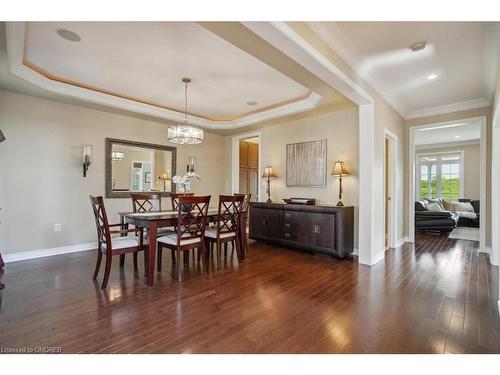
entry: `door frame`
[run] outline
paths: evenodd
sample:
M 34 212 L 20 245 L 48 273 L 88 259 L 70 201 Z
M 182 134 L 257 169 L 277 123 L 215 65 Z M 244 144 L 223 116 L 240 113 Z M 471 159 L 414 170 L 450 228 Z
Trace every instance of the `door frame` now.
M 489 224 L 487 220 L 486 211 L 486 201 L 487 196 L 486 191 L 487 180 L 486 172 L 487 122 L 487 116 L 477 116 L 479 117 L 459 118 L 450 121 L 424 124 L 417 126 L 413 126 L 409 128 L 408 161 L 409 172 L 408 173 L 409 182 L 408 195 L 408 213 L 409 233 L 408 242 L 415 242 L 414 213 L 416 178 L 415 133 L 418 129 L 432 127 L 438 127 L 462 122 L 477 121 L 481 121 L 480 142 L 480 210 L 481 214 L 480 231 L 480 241 L 479 252 L 488 252 L 486 245 L 486 229 Z
M 231 172 L 232 170 L 231 189 L 232 193 L 239 193 L 239 145 L 240 141 L 245 139 L 252 138 L 258 138 L 259 149 L 258 150 L 258 156 L 259 160 L 258 165 L 258 175 L 260 179 L 262 168 L 262 136 L 261 131 L 256 131 L 252 132 L 247 132 L 235 135 L 232 138 L 232 159 Z M 258 185 L 258 189 L 259 201 L 262 201 L 262 191 L 260 180 Z
M 397 170 L 398 150 L 398 136 L 387 128 L 384 128 L 384 143 L 387 138 L 390 149 L 389 153 L 390 157 L 389 163 L 391 172 L 389 176 L 388 190 L 388 194 L 391 198 L 390 209 L 387 216 L 388 222 L 388 248 L 395 248 L 398 246 L 397 225 L 400 221 L 398 217 L 398 201 L 397 188 L 398 174 Z M 385 168 L 385 159 L 384 161 L 384 170 Z M 384 194 L 384 200 L 385 198 L 385 192 Z

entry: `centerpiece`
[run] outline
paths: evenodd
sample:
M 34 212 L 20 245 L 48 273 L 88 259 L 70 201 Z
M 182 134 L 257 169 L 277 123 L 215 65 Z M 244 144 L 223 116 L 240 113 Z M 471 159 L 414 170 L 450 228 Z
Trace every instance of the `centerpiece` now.
M 196 172 L 192 171 L 191 172 L 187 172 L 184 176 L 181 176 L 177 175 L 172 178 L 172 182 L 175 183 L 178 189 L 178 192 L 182 193 L 186 193 L 190 191 L 192 182 L 195 181 L 200 181 L 201 179 Z

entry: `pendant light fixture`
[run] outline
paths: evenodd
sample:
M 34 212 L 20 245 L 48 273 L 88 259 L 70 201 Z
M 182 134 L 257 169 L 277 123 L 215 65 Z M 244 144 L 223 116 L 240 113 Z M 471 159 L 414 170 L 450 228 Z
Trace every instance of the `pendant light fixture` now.
M 188 125 L 187 118 L 187 87 L 191 80 L 190 78 L 183 78 L 182 80 L 185 84 L 185 105 L 184 124 L 180 125 L 171 125 L 168 129 L 168 138 L 169 142 L 177 144 L 198 144 L 202 143 L 204 134 L 203 135 L 203 130 L 192 126 Z

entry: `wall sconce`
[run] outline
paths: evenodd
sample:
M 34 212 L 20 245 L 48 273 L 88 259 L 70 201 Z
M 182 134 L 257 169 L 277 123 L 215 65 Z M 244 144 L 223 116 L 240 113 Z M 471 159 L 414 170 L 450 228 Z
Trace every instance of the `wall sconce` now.
M 94 146 L 85 144 L 84 146 L 83 144 L 83 177 L 86 177 L 88 168 L 92 164 L 93 160 L 93 147 Z
M 188 158 L 187 171 L 188 172 L 196 172 L 196 158 L 193 156 L 192 156 Z

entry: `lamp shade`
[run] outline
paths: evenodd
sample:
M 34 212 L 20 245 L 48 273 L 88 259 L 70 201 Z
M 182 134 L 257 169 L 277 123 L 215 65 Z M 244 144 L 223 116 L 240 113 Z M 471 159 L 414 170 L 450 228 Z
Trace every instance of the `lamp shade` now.
M 349 175 L 349 171 L 347 169 L 344 162 L 340 160 L 339 160 L 335 162 L 334 169 L 332 173 L 332 176 L 340 176 Z
M 265 168 L 262 177 L 264 178 L 277 177 L 277 175 L 275 171 L 274 171 L 272 166 L 268 166 L 266 167 Z

